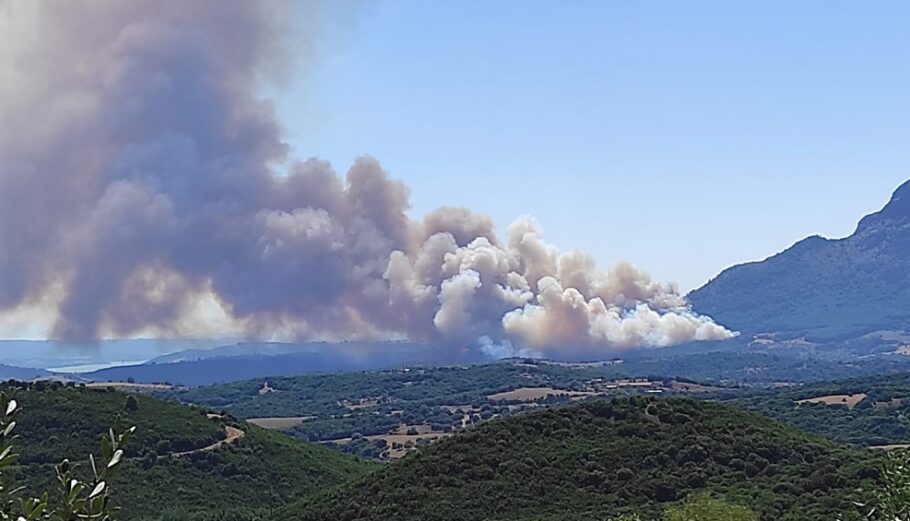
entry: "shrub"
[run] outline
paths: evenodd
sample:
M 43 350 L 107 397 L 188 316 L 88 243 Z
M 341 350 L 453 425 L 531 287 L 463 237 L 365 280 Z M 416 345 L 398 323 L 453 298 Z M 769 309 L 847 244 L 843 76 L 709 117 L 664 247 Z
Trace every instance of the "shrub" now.
M 123 448 L 135 431 L 135 427 L 123 430 L 118 417 L 107 438 L 102 438 L 101 447 L 102 460 L 97 464 L 93 455 L 89 456 L 91 476 L 86 482 L 75 475 L 77 466 L 66 460 L 55 466 L 56 477 L 60 486 L 59 505 L 50 505 L 48 491 L 37 498 L 25 498 L 17 497 L 22 491 L 6 479 L 0 479 L 0 520 L 14 519 L 18 521 L 70 521 L 86 519 L 95 519 L 101 521 L 111 521 L 116 509 L 112 506 L 109 480 L 117 473 L 124 458 Z M 0 478 L 4 477 L 1 472 L 19 459 L 13 443 L 16 418 L 20 410 L 14 392 L 10 395 L 0 392 Z

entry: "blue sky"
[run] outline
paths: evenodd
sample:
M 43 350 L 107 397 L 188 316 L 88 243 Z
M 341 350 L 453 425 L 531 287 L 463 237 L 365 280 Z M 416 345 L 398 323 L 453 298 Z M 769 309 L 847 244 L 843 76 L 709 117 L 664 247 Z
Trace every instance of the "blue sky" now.
M 401 0 L 362 4 L 358 12 L 338 18 L 320 59 L 279 95 L 277 106 L 296 155 L 325 157 L 343 172 L 357 155 L 370 154 L 410 186 L 415 217 L 441 205 L 465 206 L 491 215 L 502 230 L 516 217 L 529 213 L 541 222 L 549 240 L 561 247 L 586 249 L 605 265 L 625 259 L 688 291 L 731 264 L 764 258 L 813 233 L 837 238 L 851 233 L 860 217 L 883 206 L 893 189 L 910 175 L 910 84 L 910 4 L 903 2 L 792 1 L 746 2 L 477 1 L 437 2 Z

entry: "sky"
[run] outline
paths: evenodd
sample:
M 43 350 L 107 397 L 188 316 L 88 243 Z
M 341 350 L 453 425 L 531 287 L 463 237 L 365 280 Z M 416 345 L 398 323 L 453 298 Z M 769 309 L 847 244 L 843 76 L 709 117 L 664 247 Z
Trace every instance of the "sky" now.
M 492 215 L 499 230 L 526 213 L 539 220 L 549 241 L 563 248 L 587 249 L 605 266 L 627 259 L 661 280 L 676 281 L 684 292 L 698 287 L 730 265 L 765 258 L 814 233 L 833 238 L 850 235 L 861 216 L 879 209 L 910 172 L 906 145 L 910 140 L 910 66 L 910 4 L 903 2 L 792 1 L 744 2 L 483 1 L 435 2 L 400 0 L 365 3 L 335 20 L 318 61 L 278 90 L 276 106 L 296 155 L 329 159 L 343 173 L 358 155 L 369 154 L 411 189 L 411 215 L 420 216 L 439 206 L 463 206 Z

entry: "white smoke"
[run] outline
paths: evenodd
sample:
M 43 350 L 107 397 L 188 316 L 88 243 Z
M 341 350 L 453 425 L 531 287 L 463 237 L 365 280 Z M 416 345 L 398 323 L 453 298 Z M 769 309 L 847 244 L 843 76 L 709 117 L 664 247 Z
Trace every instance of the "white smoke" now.
M 407 218 L 409 191 L 370 157 L 359 158 L 342 178 L 325 161 L 293 161 L 268 99 L 261 98 L 262 82 L 282 64 L 289 20 L 306 20 L 313 26 L 301 28 L 309 52 L 324 3 L 226 0 L 95 0 L 49 3 L 20 0 L 0 0 L 0 156 L 0 314 L 20 320 L 38 306 L 53 308 L 52 337 L 75 340 L 146 333 L 181 335 L 209 327 L 232 327 L 249 336 L 342 339 L 410 338 L 485 349 L 492 353 L 578 353 L 729 338 L 734 334 L 705 317 L 693 314 L 678 291 L 625 263 L 604 271 L 585 252 L 562 252 L 545 242 L 539 226 L 529 217 L 515 222 L 501 241 L 490 218 L 465 209 L 442 208 L 417 221 Z

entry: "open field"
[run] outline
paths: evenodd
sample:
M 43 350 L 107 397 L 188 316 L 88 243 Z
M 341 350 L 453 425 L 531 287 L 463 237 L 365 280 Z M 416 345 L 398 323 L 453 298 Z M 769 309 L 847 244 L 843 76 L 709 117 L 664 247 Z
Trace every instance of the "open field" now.
M 845 405 L 848 409 L 852 409 L 867 396 L 865 393 L 858 393 L 850 395 L 843 394 L 833 395 L 829 395 L 806 399 L 796 401 L 799 404 L 808 403 L 822 403 L 828 405 Z
M 573 398 L 580 397 L 593 396 L 597 394 L 592 392 L 567 391 L 548 387 L 524 387 L 510 391 L 488 395 L 487 398 L 493 401 L 533 401 L 551 396 L 569 396 Z
M 867 448 L 874 450 L 881 450 L 888 451 L 905 449 L 910 448 L 910 444 L 891 444 L 887 445 L 882 445 L 870 446 Z
M 599 368 L 619 365 L 623 363 L 623 359 L 616 359 L 612 360 L 583 362 L 571 362 L 549 361 L 549 360 L 541 362 L 542 363 L 556 366 L 579 369 L 590 368 Z
M 724 389 L 720 387 L 694 383 L 675 381 L 673 381 L 670 387 L 671 389 L 688 393 L 710 393 L 723 391 Z
M 308 420 L 314 419 L 314 416 L 301 416 L 297 417 L 274 417 L 250 418 L 245 421 L 263 428 L 271 430 L 286 430 L 295 427 Z
M 374 407 L 378 405 L 379 401 L 378 399 L 360 399 L 362 400 L 352 401 L 344 400 L 338 403 L 349 410 L 356 410 L 369 408 Z
M 436 431 L 428 424 L 412 425 L 400 424 L 394 431 L 384 434 L 364 436 L 364 438 L 372 441 L 379 440 L 385 441 L 388 447 L 388 459 L 392 460 L 402 458 L 409 452 L 416 449 L 417 445 L 420 440 L 425 440 L 429 443 L 451 435 L 450 433 Z M 325 442 L 336 445 L 346 445 L 352 442 L 352 438 L 347 437 L 331 440 Z
M 103 389 L 108 388 L 112 388 L 119 391 L 128 392 L 154 392 L 171 390 L 175 386 L 168 384 L 152 384 L 125 382 L 93 382 L 86 384 L 86 387 L 93 388 L 99 388 Z

